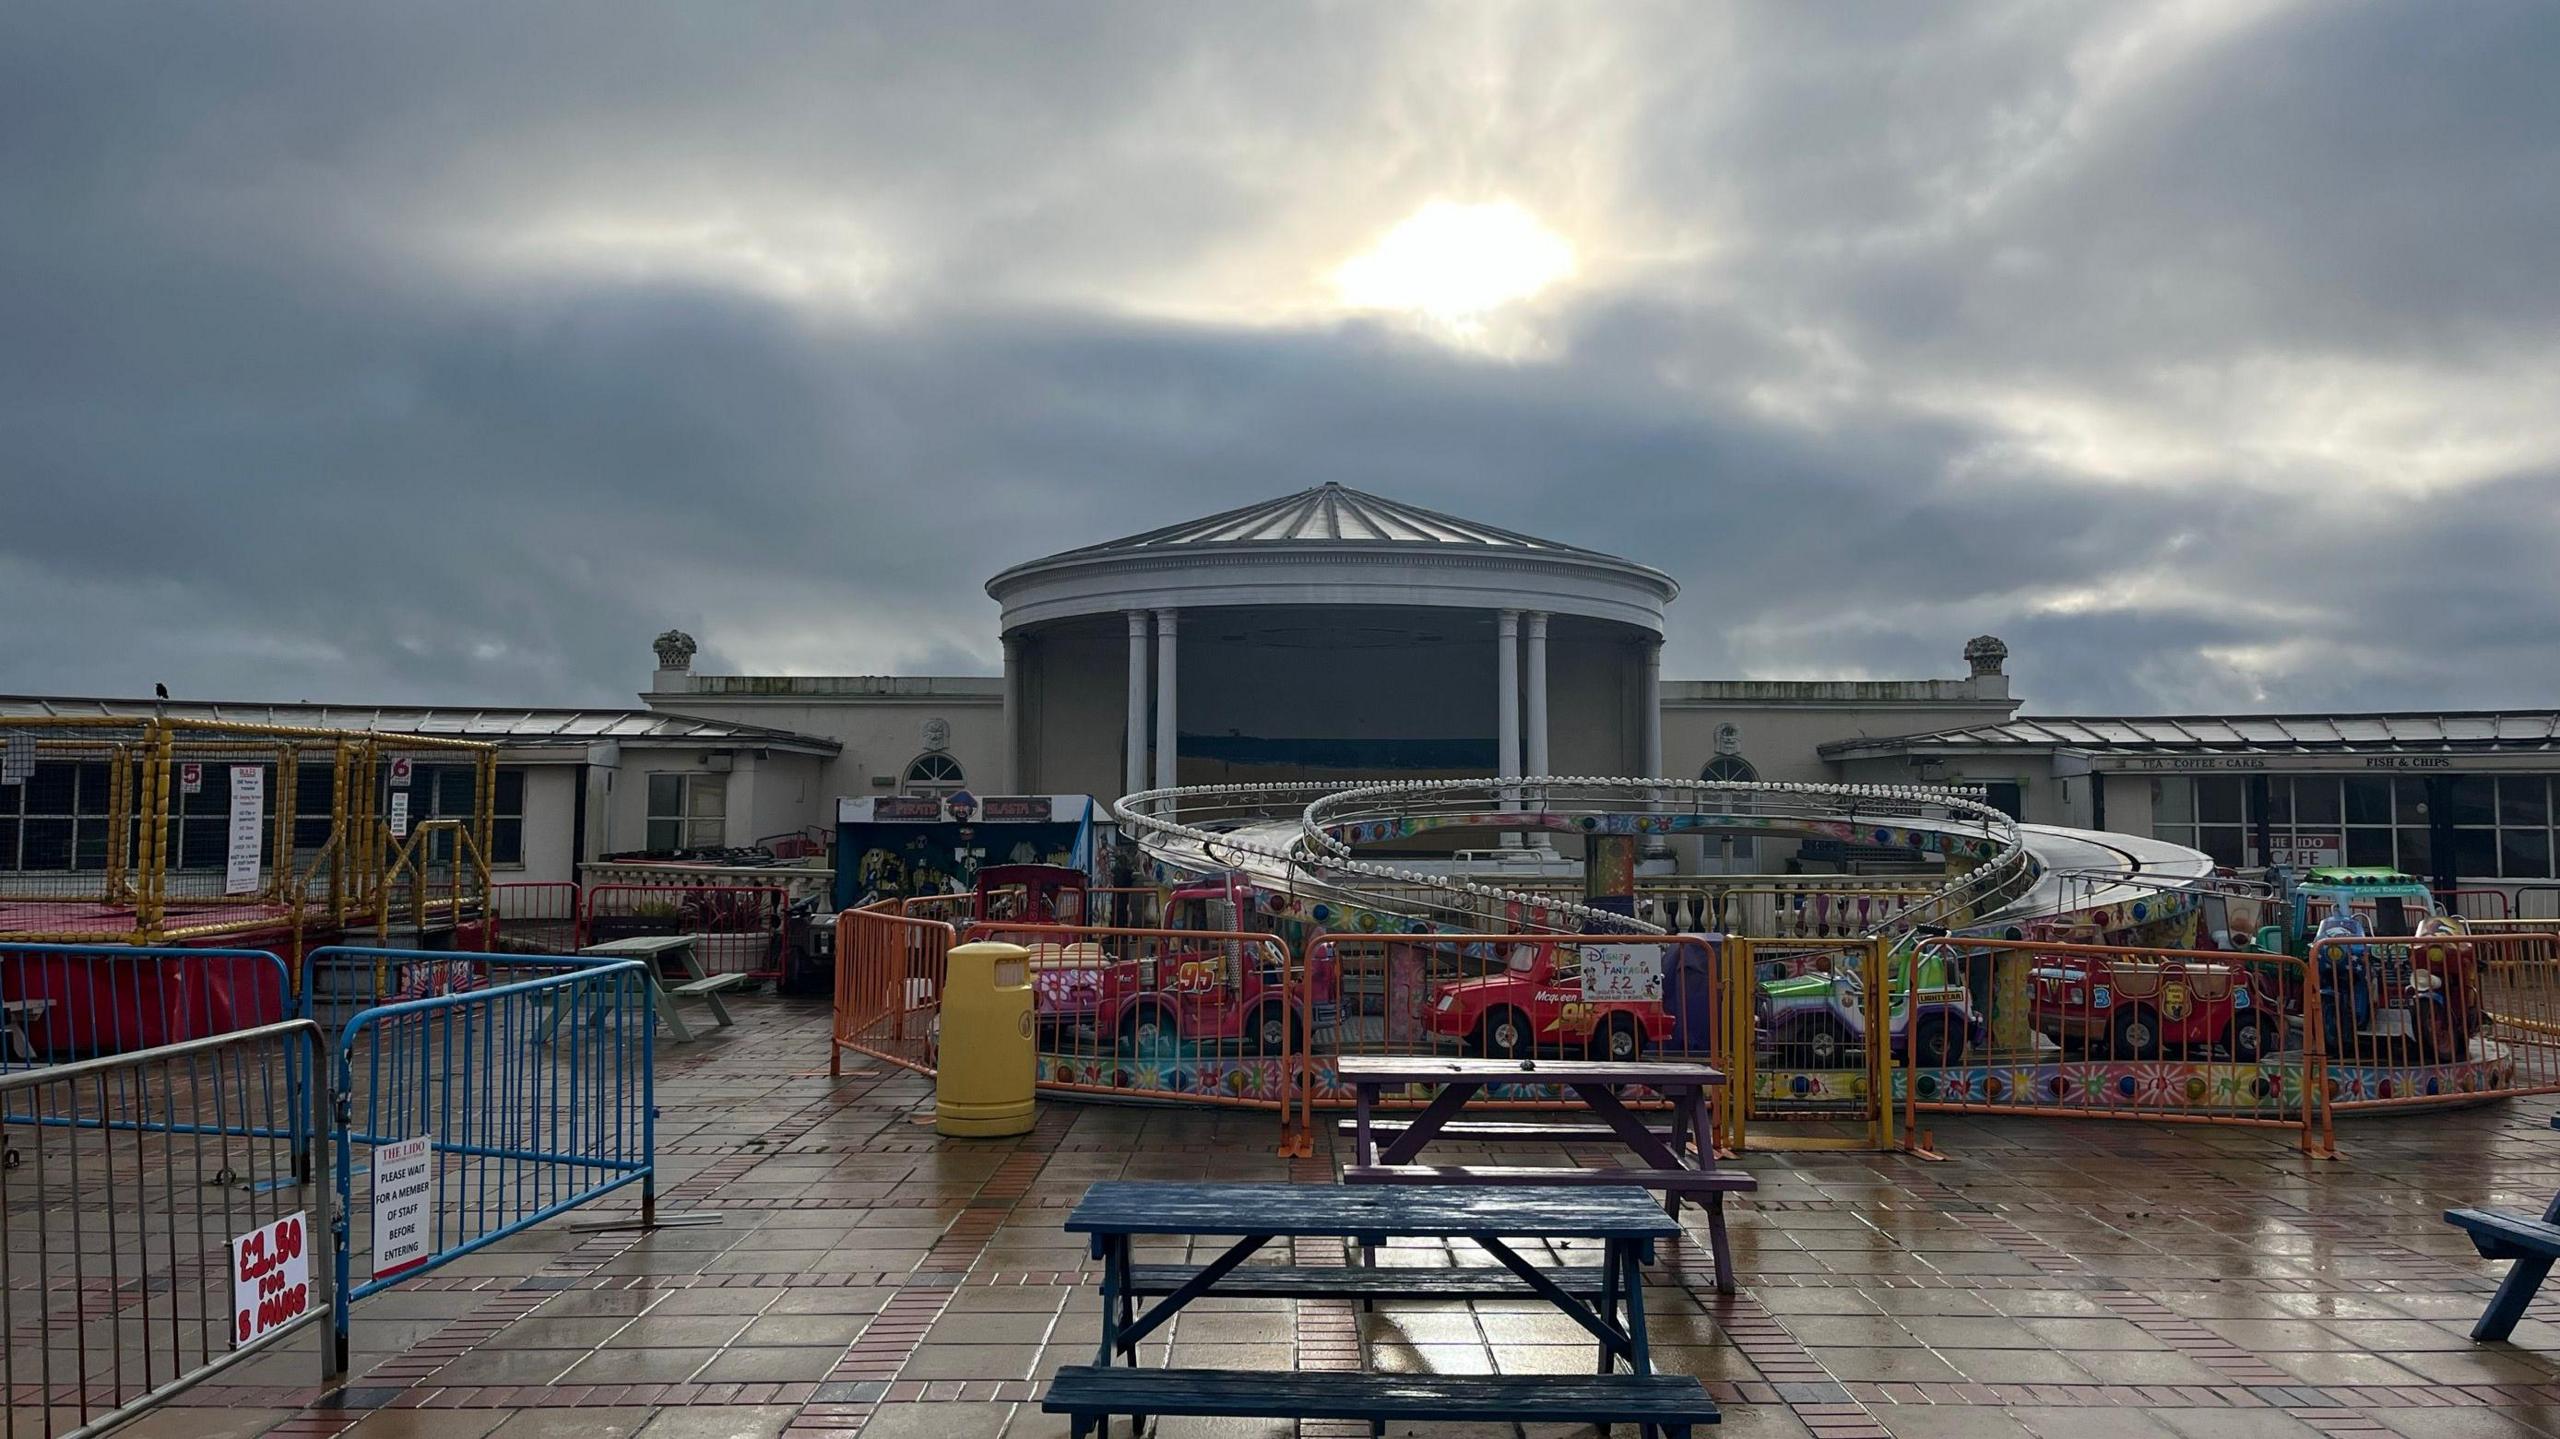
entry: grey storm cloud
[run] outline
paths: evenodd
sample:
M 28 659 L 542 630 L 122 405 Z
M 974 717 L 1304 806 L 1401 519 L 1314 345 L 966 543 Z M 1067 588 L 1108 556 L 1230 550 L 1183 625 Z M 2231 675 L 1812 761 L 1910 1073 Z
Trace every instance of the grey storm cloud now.
M 2560 237 L 2560 11 L 2542 4 L 2214 3 L 2144 5 L 171 7 L 25 4 L 0 17 L 0 690 L 466 703 L 617 703 L 645 676 L 648 637 L 675 623 L 701 636 L 706 668 L 836 672 L 992 669 L 997 637 L 982 579 L 1013 561 L 1333 479 L 1643 560 L 1680 579 L 1668 666 L 1694 677 L 1949 674 L 1966 635 L 2001 633 L 2039 710 L 2451 707 L 2551 703 L 2560 647 L 2560 293 L 2549 280 Z M 1467 332 L 1345 302 L 1326 277 L 1430 202 L 1514 202 L 1574 243 L 1576 273 Z

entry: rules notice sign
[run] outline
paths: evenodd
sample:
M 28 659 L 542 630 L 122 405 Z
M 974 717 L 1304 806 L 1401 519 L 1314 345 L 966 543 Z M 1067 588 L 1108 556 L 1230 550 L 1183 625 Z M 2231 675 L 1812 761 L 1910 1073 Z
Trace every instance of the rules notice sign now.
M 264 821 L 264 770 L 257 765 L 233 765 L 229 771 L 231 782 L 224 893 L 228 895 L 256 893 L 260 887 Z
M 372 1192 L 373 1277 L 380 1281 L 422 1266 L 429 1257 L 428 1221 L 433 1188 L 433 1146 L 427 1136 L 375 1146 L 373 1157 Z
M 305 1214 L 298 1211 L 232 1240 L 234 1285 L 233 1298 L 235 1347 L 245 1347 L 310 1311 L 309 1263 Z
M 396 790 L 389 795 L 389 813 L 388 820 L 389 832 L 393 838 L 407 838 L 410 826 L 409 792 L 405 790 Z

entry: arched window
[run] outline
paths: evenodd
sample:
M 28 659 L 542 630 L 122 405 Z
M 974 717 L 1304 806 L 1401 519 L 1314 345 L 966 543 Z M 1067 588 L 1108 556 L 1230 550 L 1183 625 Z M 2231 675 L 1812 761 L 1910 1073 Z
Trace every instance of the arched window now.
M 912 794 L 943 794 L 962 789 L 965 784 L 965 776 L 959 763 L 945 752 L 929 752 L 918 756 L 905 768 L 901 783 L 904 792 Z
M 1759 778 L 1755 767 L 1738 755 L 1717 755 L 1702 768 L 1700 779 L 1706 782 L 1756 782 Z
M 1756 782 L 1759 778 L 1755 767 L 1737 754 L 1716 754 L 1701 770 L 1700 780 L 1710 783 L 1724 782 L 1737 783 Z M 1728 873 L 1733 865 L 1747 863 L 1755 859 L 1755 842 L 1752 838 L 1727 835 L 1717 844 L 1710 845 L 1707 856 L 1723 860 Z M 1751 802 L 1745 799 L 1733 805 L 1735 812 L 1750 812 Z

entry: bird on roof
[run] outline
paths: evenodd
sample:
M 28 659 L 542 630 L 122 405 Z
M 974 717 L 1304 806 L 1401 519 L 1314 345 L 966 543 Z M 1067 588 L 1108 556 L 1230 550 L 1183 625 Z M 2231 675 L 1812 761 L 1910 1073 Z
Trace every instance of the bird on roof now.
M 155 683 L 154 689 L 156 698 L 163 701 L 169 700 L 170 696 L 167 686 L 163 683 Z

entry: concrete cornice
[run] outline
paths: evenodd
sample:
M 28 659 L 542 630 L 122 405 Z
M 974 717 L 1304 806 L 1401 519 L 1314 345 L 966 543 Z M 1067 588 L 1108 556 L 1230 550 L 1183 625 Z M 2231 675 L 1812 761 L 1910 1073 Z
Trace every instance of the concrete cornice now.
M 1664 607 L 1678 594 L 1677 582 L 1640 564 L 1579 552 L 1479 549 L 1455 551 L 1447 544 L 1289 542 L 1274 544 L 1222 544 L 1188 552 L 1072 554 L 1015 566 L 988 582 L 987 592 L 1002 605 L 1005 632 L 1072 619 L 1136 610 L 1258 606 L 1375 606 L 1485 610 L 1516 609 L 1571 615 L 1662 632 Z

